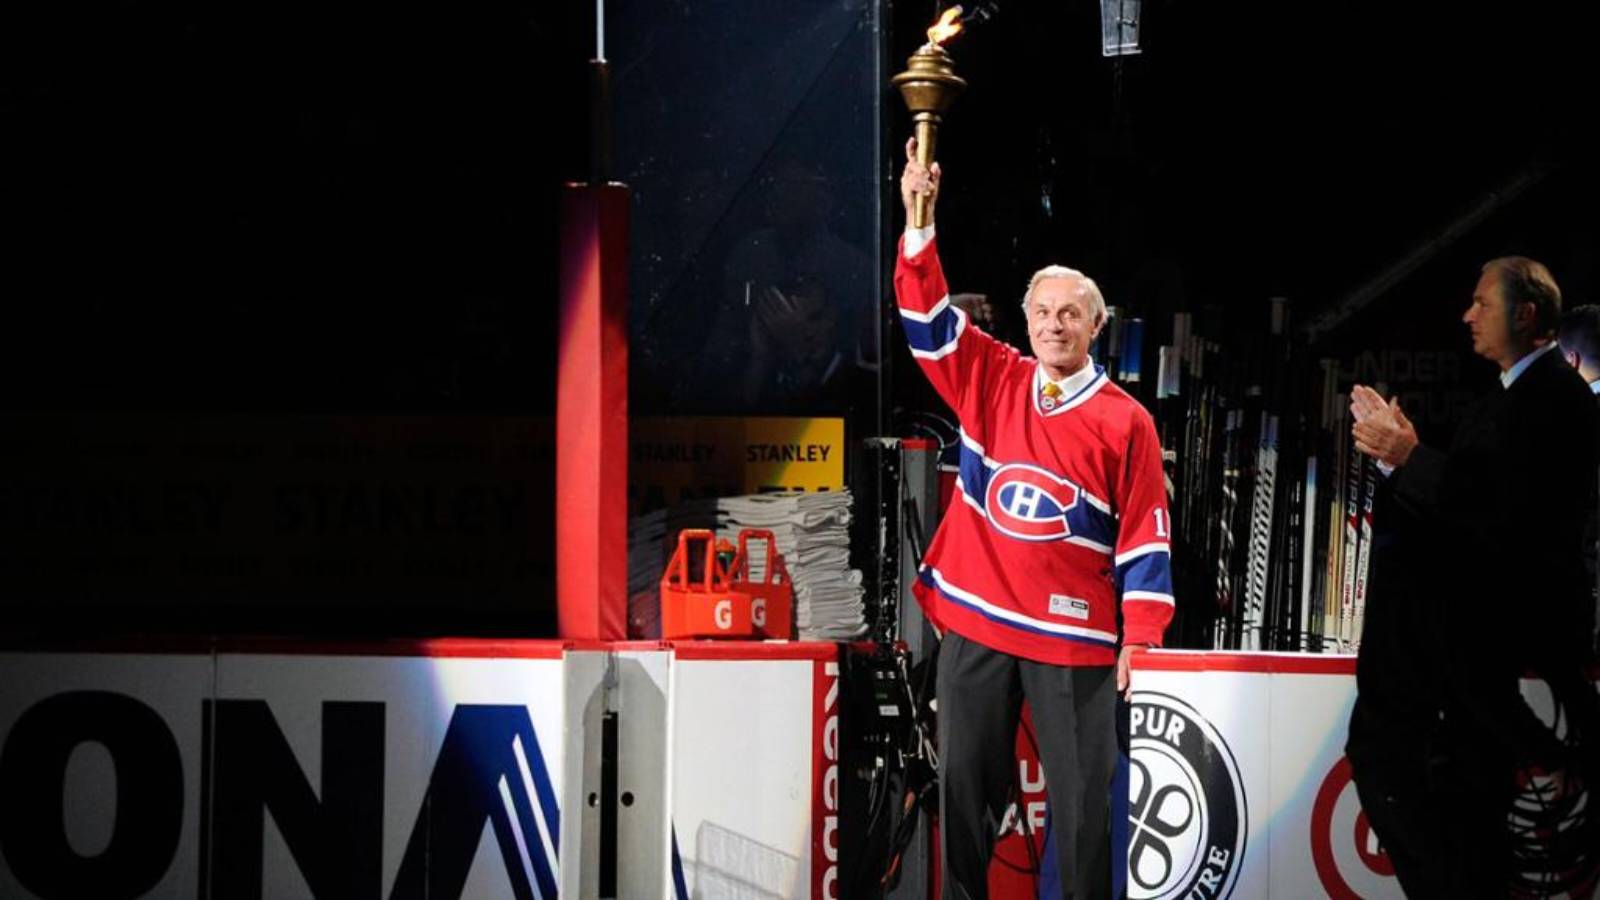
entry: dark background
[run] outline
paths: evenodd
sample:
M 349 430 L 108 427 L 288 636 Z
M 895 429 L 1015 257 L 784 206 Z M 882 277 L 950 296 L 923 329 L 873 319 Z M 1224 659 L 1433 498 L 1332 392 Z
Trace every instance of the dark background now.
M 556 186 L 583 169 L 583 47 L 573 38 L 587 12 L 573 4 L 479 4 L 469 8 L 379 3 L 294 3 L 255 8 L 190 2 L 9 6 L 0 23 L 0 112 L 6 124 L 3 208 L 8 264 L 4 368 L 8 404 L 40 409 L 345 412 L 548 411 L 552 404 L 548 359 L 555 284 Z
M 72 7 L 21 5 L 2 14 L 0 66 L 7 313 L 2 360 L 7 406 L 48 410 L 549 411 L 548 334 L 555 280 L 555 198 L 560 182 L 586 174 L 585 60 L 593 38 L 586 4 L 478 4 L 469 9 L 386 4 L 281 4 L 262 9 L 129 2 Z M 1191 301 L 1243 306 L 1281 294 L 1307 312 L 1352 290 L 1537 160 L 1551 165 L 1545 180 L 1456 245 L 1467 257 L 1518 249 L 1542 255 L 1575 299 L 1592 296 L 1594 180 L 1590 121 L 1595 13 L 1584 3 L 1201 5 L 1154 0 L 1143 8 L 1143 56 L 1102 59 L 1095 3 L 1003 4 L 987 23 L 956 39 L 951 49 L 971 86 L 951 115 L 941 152 L 949 177 L 942 217 L 953 274 L 972 288 L 1011 293 L 1041 258 L 1063 258 L 1099 275 L 1113 302 L 1161 294 L 1129 288 L 1144 278 Z M 900 2 L 890 7 L 887 75 L 902 66 L 936 4 Z M 907 124 L 887 88 L 882 174 L 893 174 Z M 1442 264 L 1402 292 L 1411 297 L 1470 284 L 1471 273 Z M 666 9 L 726 20 L 738 40 L 739 4 L 661 3 Z M 630 44 L 628 2 L 611 9 L 613 54 Z M 640 103 L 627 58 L 616 58 L 619 104 Z M 616 144 L 642 155 L 654 134 L 618 133 Z M 640 200 L 649 216 L 683 201 L 670 193 Z M 1420 320 L 1412 306 L 1388 303 L 1384 319 Z M 691 107 L 704 98 L 664 96 L 654 102 Z
M 1054 257 L 1096 274 L 1111 301 L 1144 315 L 1217 304 L 1248 318 L 1264 317 L 1266 297 L 1287 296 L 1304 322 L 1424 244 L 1520 174 L 1546 172 L 1536 185 L 1432 256 L 1339 334 L 1360 346 L 1375 340 L 1462 339 L 1443 316 L 1463 311 L 1480 262 L 1499 254 L 1523 252 L 1548 262 L 1572 299 L 1593 300 L 1593 150 L 1585 84 L 1594 82 L 1594 12 L 1580 5 L 1544 3 L 1189 4 L 1157 0 L 1143 5 L 1142 56 L 1101 59 L 1096 4 L 1004 5 L 987 25 L 955 39 L 951 49 L 972 86 L 951 115 L 942 148 L 948 180 L 941 230 L 959 229 L 946 252 L 958 277 L 1014 300 L 1032 269 Z M 896 58 L 907 55 L 918 37 L 905 27 L 896 34 Z M 902 4 L 900 22 L 917 6 Z
M 37 412 L 103 424 L 111 413 L 189 417 L 546 417 L 552 412 L 559 185 L 587 174 L 590 7 L 581 3 L 227 5 L 128 2 L 13 5 L 0 14 L 1 389 L 9 439 L 39 438 Z M 1030 271 L 1060 261 L 1095 274 L 1111 302 L 1147 319 L 1158 343 L 1173 310 L 1218 307 L 1220 330 L 1262 328 L 1268 296 L 1287 296 L 1303 323 L 1429 242 L 1509 183 L 1530 185 L 1444 245 L 1321 344 L 1298 352 L 1353 361 L 1372 348 L 1466 350 L 1458 317 L 1484 258 L 1519 251 L 1550 263 L 1571 304 L 1594 301 L 1595 191 L 1591 122 L 1595 16 L 1589 5 L 1552 2 L 1221 4 L 1146 2 L 1139 57 L 1103 59 L 1096 4 L 991 2 L 992 18 L 950 44 L 968 88 L 942 134 L 941 246 L 955 289 L 991 293 L 1007 336 L 1022 337 L 1012 310 Z M 703 243 L 675 248 L 685 259 L 726 256 L 779 171 L 826 185 L 834 229 L 884 273 L 901 220 L 893 184 L 908 121 L 887 85 L 937 11 L 932 2 L 761 5 L 616 2 L 609 8 L 617 122 L 618 173 L 635 183 L 635 354 L 706 358 L 691 291 L 678 303 L 643 263 L 693 213 L 721 223 Z M 521 538 L 514 592 L 500 567 L 414 603 L 385 629 L 539 631 L 548 618 L 517 613 L 548 577 L 549 534 L 531 526 Z M 245 614 L 214 617 L 205 626 L 254 630 L 330 628 L 351 594 L 350 628 L 370 627 L 369 602 L 408 578 L 383 571 L 335 587 L 280 582 L 268 593 L 232 584 Z M 837 339 L 877 345 L 888 365 L 814 404 L 789 396 L 782 411 L 846 413 L 856 431 L 898 421 L 926 400 L 892 334 L 869 326 Z M 181 613 L 161 612 L 174 582 L 96 587 L 89 609 L 120 605 L 154 628 L 205 615 L 208 594 L 191 586 Z M 675 379 L 634 385 L 634 414 L 761 411 L 741 396 L 699 392 Z M 762 146 L 741 146 L 743 81 L 791 87 Z M 5 594 L 81 599 L 82 589 L 6 571 Z M 49 441 L 6 455 L 12 494 L 51 453 Z M 700 34 L 705 46 L 673 55 L 674 81 L 649 66 L 685 34 Z M 333 618 L 309 617 L 305 598 L 321 591 Z M 1487 380 L 1492 369 L 1462 358 L 1463 381 Z M 528 499 L 527 518 L 539 520 L 548 497 Z M 122 479 L 156 478 L 131 462 Z

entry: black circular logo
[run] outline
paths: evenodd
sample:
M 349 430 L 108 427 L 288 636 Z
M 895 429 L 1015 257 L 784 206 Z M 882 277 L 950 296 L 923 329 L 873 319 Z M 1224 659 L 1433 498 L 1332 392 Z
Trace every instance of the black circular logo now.
M 1247 805 L 1237 763 L 1219 733 L 1190 706 L 1172 695 L 1136 690 L 1130 711 L 1129 878 L 1127 896 L 1132 900 L 1224 897 L 1230 892 L 1244 854 L 1247 832 Z

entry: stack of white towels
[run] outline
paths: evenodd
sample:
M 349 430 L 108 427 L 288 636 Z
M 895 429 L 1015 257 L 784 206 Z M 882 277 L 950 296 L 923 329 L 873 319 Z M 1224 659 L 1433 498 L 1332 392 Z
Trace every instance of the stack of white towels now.
M 717 499 L 718 535 L 735 543 L 742 528 L 771 530 L 794 584 L 797 636 L 803 640 L 849 640 L 866 634 L 861 570 L 849 568 L 849 529 L 852 500 L 849 491 L 767 493 Z
M 794 584 L 797 637 L 803 640 L 849 640 L 866 634 L 861 570 L 849 568 L 849 532 L 852 499 L 849 491 L 769 493 L 693 501 L 631 518 L 629 532 L 629 636 L 637 639 L 660 637 L 659 582 L 681 528 L 715 528 L 719 537 L 737 545 L 740 531 L 747 528 L 771 530 Z M 755 575 L 763 577 L 764 548 L 758 542 L 751 545 Z

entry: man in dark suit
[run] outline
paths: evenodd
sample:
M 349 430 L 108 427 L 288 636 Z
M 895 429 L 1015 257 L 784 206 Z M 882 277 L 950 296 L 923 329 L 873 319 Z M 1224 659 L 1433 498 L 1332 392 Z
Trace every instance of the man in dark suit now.
M 1587 585 L 1582 537 L 1598 465 L 1592 394 L 1563 359 L 1554 340 L 1561 309 L 1560 290 L 1543 264 L 1511 256 L 1486 263 L 1464 316 L 1476 353 L 1500 365 L 1500 385 L 1459 428 L 1447 452 L 1423 444 L 1399 404 L 1360 384 L 1351 393 L 1356 449 L 1377 460 L 1387 475 L 1380 515 L 1392 518 L 1376 546 L 1358 669 L 1358 696 L 1347 747 L 1362 805 L 1409 896 L 1505 896 L 1513 865 L 1507 819 L 1518 770 L 1566 771 L 1570 749 L 1533 714 L 1519 693 L 1519 677 L 1530 669 L 1546 678 L 1561 700 L 1579 702 Z

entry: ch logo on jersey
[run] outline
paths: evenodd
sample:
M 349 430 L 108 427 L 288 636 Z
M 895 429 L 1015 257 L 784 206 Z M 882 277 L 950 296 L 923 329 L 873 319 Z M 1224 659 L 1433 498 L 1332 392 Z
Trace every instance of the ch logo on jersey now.
M 1079 503 L 1080 490 L 1076 485 L 1043 469 L 1025 464 L 1012 463 L 994 470 L 989 479 L 984 504 L 986 516 L 997 530 L 1014 538 L 1030 541 L 1049 541 L 1062 539 L 1071 535 L 1066 513 Z

